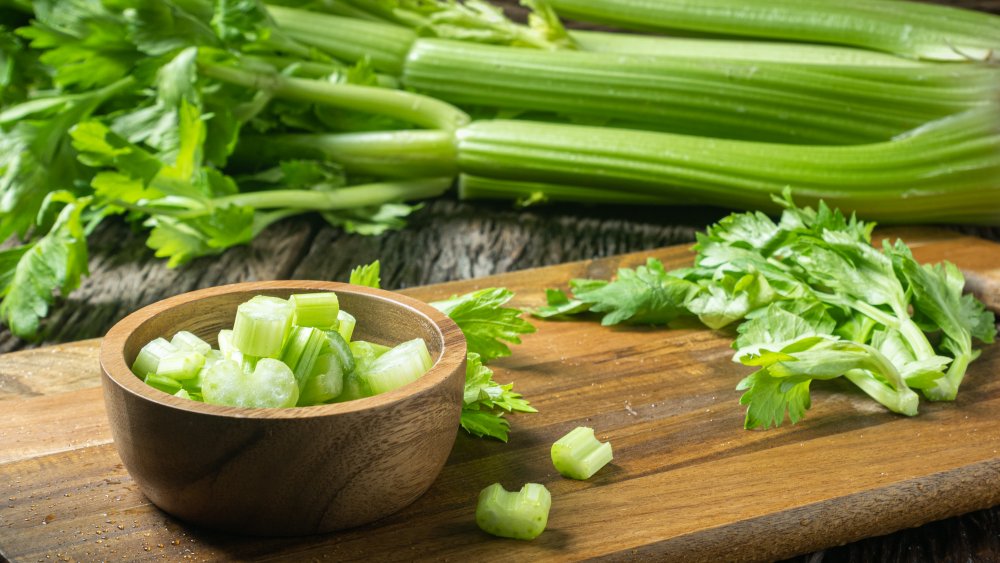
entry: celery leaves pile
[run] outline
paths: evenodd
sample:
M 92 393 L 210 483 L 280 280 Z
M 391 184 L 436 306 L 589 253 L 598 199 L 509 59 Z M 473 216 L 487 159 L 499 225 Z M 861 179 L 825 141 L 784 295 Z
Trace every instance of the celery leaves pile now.
M 739 402 L 747 407 L 745 428 L 780 426 L 786 416 L 795 424 L 810 406 L 810 382 L 844 377 L 894 413 L 917 415 L 919 392 L 932 401 L 954 400 L 969 363 L 979 356 L 973 341 L 992 343 L 996 333 L 994 315 L 970 294 L 963 295 L 964 277 L 953 264 L 920 265 L 902 240 L 876 250 L 871 243 L 872 223 L 861 222 L 821 203 L 817 209 L 796 207 L 787 193 L 780 203 L 786 208 L 778 223 L 761 213 L 733 214 L 698 236 L 694 267 L 668 271 L 654 258 L 636 269 L 620 269 L 616 280 L 572 280 L 572 298 L 558 290 L 548 290 L 549 305 L 534 311 L 539 317 L 557 317 L 588 311 L 603 313 L 603 323 L 665 323 L 681 316 L 694 316 L 713 330 L 738 323 L 734 360 L 757 369 L 736 386 L 744 392 Z
M 520 344 L 520 335 L 534 333 L 535 327 L 523 318 L 520 310 L 503 306 L 514 297 L 514 293 L 504 288 L 487 288 L 429 304 L 450 317 L 462 331 L 466 338 L 468 351 L 462 413 L 460 423 L 464 430 L 478 437 L 492 437 L 507 443 L 510 426 L 509 421 L 502 415 L 512 412 L 537 412 L 520 394 L 513 391 L 513 384 L 499 384 L 493 380 L 494 373 L 485 364 L 491 360 L 512 354 L 506 343 Z M 380 262 L 376 261 L 370 264 L 359 266 L 350 273 L 350 284 L 380 288 Z

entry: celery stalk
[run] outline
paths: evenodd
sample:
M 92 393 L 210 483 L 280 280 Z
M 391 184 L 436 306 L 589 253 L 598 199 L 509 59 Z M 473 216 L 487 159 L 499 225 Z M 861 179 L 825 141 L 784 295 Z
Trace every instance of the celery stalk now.
M 178 351 L 177 347 L 162 337 L 152 340 L 141 348 L 132 366 L 133 373 L 139 377 L 144 377 L 148 374 L 156 372 L 162 359 Z
M 291 326 L 294 307 L 286 300 L 274 297 L 258 295 L 238 307 L 233 330 L 233 344 L 244 356 L 273 357 L 279 354 Z
M 281 355 L 280 360 L 292 370 L 299 387 L 300 391 L 304 388 L 327 341 L 327 337 L 323 330 L 311 327 L 295 326 L 291 330 Z
M 301 327 L 307 327 L 328 328 L 337 326 L 339 309 L 339 301 L 337 295 L 332 292 L 315 292 L 317 293 L 294 294 L 289 297 L 289 301 L 294 307 L 293 323 Z
M 429 370 L 433 363 L 423 339 L 417 338 L 397 345 L 374 360 L 366 370 L 360 372 L 356 375 L 365 382 L 374 394 L 384 393 L 413 382 Z
M 355 317 L 343 310 L 340 310 L 337 315 L 338 325 L 337 331 L 342 340 L 346 343 L 350 342 L 357 322 Z

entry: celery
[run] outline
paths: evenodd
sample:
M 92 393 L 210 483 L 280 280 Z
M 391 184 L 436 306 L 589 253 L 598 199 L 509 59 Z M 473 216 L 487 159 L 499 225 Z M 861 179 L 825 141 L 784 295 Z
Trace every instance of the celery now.
M 225 329 L 219 332 L 217 339 L 218 341 L 219 351 L 224 359 L 235 361 L 237 363 L 242 363 L 243 355 L 236 347 L 233 340 L 233 330 Z
M 330 351 L 335 357 L 341 365 L 345 373 L 349 373 L 354 371 L 356 366 L 354 353 L 351 346 L 345 338 L 337 331 L 326 331 L 327 343 Z M 350 321 L 354 321 L 353 316 Z M 372 346 L 378 346 L 369 343 Z
M 577 427 L 558 440 L 552 445 L 550 454 L 554 466 L 561 475 L 569 478 L 581 480 L 588 479 L 613 459 L 611 444 L 598 442 L 591 427 Z
M 944 61 L 989 60 L 1000 46 L 1000 16 L 943 6 L 890 0 L 867 0 L 863 2 L 831 2 L 827 0 L 775 0 L 748 2 L 741 0 L 702 0 L 695 2 L 683 0 L 551 0 L 560 16 L 647 31 L 685 30 L 746 37 L 760 37 L 816 43 L 851 45 L 913 58 Z
M 233 345 L 244 355 L 260 357 L 275 357 L 281 352 L 285 337 L 291 326 L 294 307 L 286 300 L 274 297 L 258 295 L 238 307 L 233 329 Z
M 161 391 L 170 394 L 174 394 L 182 389 L 181 383 L 169 377 L 158 375 L 155 373 L 148 373 L 144 379 L 144 383 Z
M 192 400 L 193 400 L 191 395 L 183 388 L 174 393 L 174 396 L 185 399 Z
M 167 356 L 177 351 L 177 348 L 167 340 L 161 337 L 153 340 L 143 346 L 132 365 L 132 372 L 139 377 L 144 377 L 148 374 L 157 372 L 160 361 Z
M 156 371 L 157 376 L 167 377 L 177 381 L 191 380 L 197 378 L 201 369 L 205 362 L 205 357 L 197 352 L 182 350 L 173 353 L 165 357 L 160 361 Z
M 328 351 L 317 358 L 314 368 L 314 372 L 308 379 L 299 396 L 298 405 L 303 406 L 320 404 L 334 399 L 340 395 L 344 388 L 344 379 L 345 373 L 343 365 L 333 352 Z
M 305 387 L 307 381 L 313 372 L 317 361 L 323 348 L 327 344 L 328 340 L 326 333 L 319 329 L 311 327 L 294 326 L 287 338 L 287 341 L 281 355 L 280 360 L 291 369 L 298 383 L 300 391 Z
M 355 317 L 343 310 L 340 310 L 337 315 L 338 325 L 337 331 L 342 338 L 346 343 L 350 342 L 357 322 Z
M 204 356 L 211 350 L 211 345 L 189 331 L 180 331 L 175 334 L 171 340 L 171 344 L 178 348 L 192 351 Z
M 332 292 L 318 292 L 316 293 L 296 294 L 289 296 L 289 301 L 294 307 L 293 323 L 301 327 L 332 328 L 337 326 L 339 307 L 339 301 L 336 294 Z
M 547 524 L 551 503 L 551 495 L 544 485 L 532 483 L 525 484 L 518 492 L 508 492 L 497 482 L 480 491 L 476 511 L 476 522 L 483 531 L 496 536 L 526 540 L 534 539 L 543 532 Z
M 376 358 L 364 371 L 360 371 L 357 376 L 366 383 L 374 394 L 384 393 L 403 386 L 416 380 L 430 369 L 433 363 L 423 339 L 417 338 L 398 345 Z
M 262 408 L 290 407 L 296 404 L 299 392 L 295 376 L 289 368 L 280 361 L 268 358 L 262 358 L 257 362 L 254 370 L 246 373 L 238 364 L 230 360 L 216 362 L 203 376 L 202 385 L 203 398 L 206 403 L 243 407 Z

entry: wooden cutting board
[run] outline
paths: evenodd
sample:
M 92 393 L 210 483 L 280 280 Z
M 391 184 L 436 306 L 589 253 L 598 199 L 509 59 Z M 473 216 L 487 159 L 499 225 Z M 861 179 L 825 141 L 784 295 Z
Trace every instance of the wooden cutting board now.
M 160 512 L 142 495 L 121 464 L 109 435 L 99 384 L 97 339 L 0 356 L 0 554 L 11 560 L 195 560 L 222 559 L 438 560 L 639 559 L 700 561 L 773 559 L 806 552 L 1000 504 L 1000 346 L 987 347 L 968 375 L 956 403 L 923 403 L 915 419 L 893 415 L 846 384 L 814 385 L 812 409 L 800 424 L 766 431 L 746 431 L 735 385 L 748 369 L 730 362 L 732 332 L 699 329 L 605 328 L 589 321 L 537 322 L 538 332 L 525 338 L 512 357 L 493 363 L 499 381 L 514 381 L 540 413 L 512 416 L 511 440 L 506 444 L 460 434 L 449 462 L 431 490 L 407 509 L 372 525 L 331 535 L 300 538 L 266 539 L 223 535 L 190 527 Z M 634 266 L 655 255 L 672 268 L 690 263 L 693 254 L 685 247 L 672 247 L 607 259 L 559 265 L 486 278 L 411 289 L 404 292 L 427 301 L 488 286 L 506 286 L 518 292 L 516 306 L 540 305 L 545 287 L 563 287 L 571 277 L 608 277 L 620 266 Z M 478 490 L 498 480 L 510 490 L 526 482 L 545 483 L 554 501 L 546 533 L 532 542 L 497 539 L 478 531 L 473 516 Z M 921 261 L 951 260 L 965 271 L 970 287 L 995 310 L 1000 306 L 1000 244 L 933 229 L 899 229 L 881 234 L 905 237 Z M 580 424 L 596 428 L 599 438 L 613 443 L 615 460 L 589 481 L 564 480 L 552 468 L 548 453 L 551 442 Z

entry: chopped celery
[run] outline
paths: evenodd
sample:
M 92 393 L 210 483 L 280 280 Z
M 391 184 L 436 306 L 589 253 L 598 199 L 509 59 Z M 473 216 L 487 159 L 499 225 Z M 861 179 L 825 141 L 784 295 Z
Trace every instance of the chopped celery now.
M 174 396 L 190 400 L 192 400 L 192 396 L 184 389 L 183 388 L 174 393 Z
M 274 357 L 281 353 L 284 339 L 290 328 L 294 311 L 293 305 L 286 300 L 269 296 L 257 295 L 238 307 L 237 313 L 233 329 L 233 342 L 236 348 L 245 355 L 260 357 Z
M 315 363 L 328 339 L 325 332 L 317 328 L 301 326 L 294 326 L 292 330 L 280 358 L 292 371 L 298 383 L 300 391 L 304 388 L 305 384 L 314 370 Z
M 390 350 L 392 347 L 381 345 L 376 343 L 359 340 L 358 341 L 350 342 L 349 347 L 354 357 L 358 360 L 365 358 L 369 358 L 374 359 L 379 357 Z
M 230 360 L 223 360 L 216 363 L 203 375 L 202 390 L 205 403 L 243 407 L 267 408 L 295 406 L 299 394 L 297 382 L 290 368 L 278 360 L 263 357 L 257 363 L 253 372 L 244 372 L 240 365 Z
M 345 371 L 342 364 L 333 351 L 327 351 L 319 356 L 315 362 L 314 373 L 308 379 L 301 392 L 297 405 L 302 406 L 314 405 L 333 400 L 341 394 L 344 388 Z
M 237 349 L 233 341 L 233 330 L 224 329 L 219 331 L 218 340 L 219 350 L 223 357 L 223 359 L 233 360 L 237 363 L 242 363 L 243 357 L 242 353 Z
M 161 359 L 156 371 L 156 375 L 170 378 L 178 381 L 194 379 L 198 377 L 199 372 L 206 361 L 204 356 L 196 352 L 185 350 L 180 350 L 169 355 Z
M 160 360 L 169 355 L 177 350 L 175 346 L 165 339 L 161 337 L 153 340 L 146 344 L 139 352 L 133 364 L 132 369 L 133 373 L 139 377 L 144 377 L 148 374 L 156 372 L 159 364 Z
M 347 340 L 343 338 L 339 332 L 331 331 L 326 331 L 327 343 L 331 352 L 335 355 L 336 359 L 340 362 L 342 369 L 345 374 L 355 371 L 356 365 L 355 357 Z
M 613 459 L 610 442 L 602 443 L 597 440 L 591 427 L 577 427 L 554 443 L 551 448 L 551 457 L 553 464 L 560 474 L 566 477 L 581 480 L 589 478 Z
M 174 394 L 183 388 L 182 387 L 181 383 L 169 377 L 158 375 L 155 373 L 150 373 L 145 376 L 144 381 L 146 384 L 166 393 L 170 394 Z
M 385 346 L 365 341 L 354 341 L 349 344 L 349 348 L 354 365 L 354 369 L 345 371 L 344 389 L 336 399 L 337 403 L 370 396 L 374 394 L 366 380 L 362 379 L 359 374 L 367 372 L 376 359 L 387 352 L 390 348 Z M 333 346 L 334 337 L 331 337 L 331 349 Z
M 398 345 L 375 359 L 365 371 L 357 373 L 358 377 L 366 382 L 374 394 L 387 392 L 413 382 L 429 370 L 433 363 L 423 339 L 417 338 Z
M 180 331 L 175 334 L 171 340 L 171 344 L 177 348 L 183 350 L 190 350 L 204 356 L 212 349 L 210 345 L 199 337 L 188 331 Z
M 356 318 L 352 315 L 343 310 L 339 310 L 337 317 L 339 323 L 337 330 L 346 342 L 351 342 L 351 340 L 356 323 Z
M 331 328 L 337 326 L 339 307 L 339 301 L 337 295 L 332 292 L 295 294 L 290 296 L 289 301 L 294 306 L 294 324 L 303 327 Z
M 476 521 L 481 530 L 496 536 L 527 540 L 535 539 L 546 528 L 551 502 L 551 495 L 544 485 L 532 483 L 525 484 L 519 492 L 508 492 L 497 482 L 481 491 L 476 510 Z

